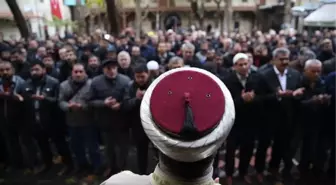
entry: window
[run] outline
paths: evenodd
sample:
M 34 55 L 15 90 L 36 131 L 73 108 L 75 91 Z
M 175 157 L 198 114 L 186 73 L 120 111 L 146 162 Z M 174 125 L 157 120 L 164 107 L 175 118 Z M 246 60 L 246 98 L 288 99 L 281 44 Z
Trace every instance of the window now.
M 234 29 L 235 31 L 239 31 L 240 25 L 239 21 L 235 21 L 234 24 Z

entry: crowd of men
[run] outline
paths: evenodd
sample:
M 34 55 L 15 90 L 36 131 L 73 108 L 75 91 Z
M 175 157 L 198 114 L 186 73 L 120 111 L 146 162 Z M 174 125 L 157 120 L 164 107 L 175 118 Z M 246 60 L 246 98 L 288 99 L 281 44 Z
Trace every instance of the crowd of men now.
M 154 35 L 143 35 L 138 38 L 128 29 L 118 37 L 105 35 L 98 31 L 91 36 L 78 36 L 70 33 L 65 37 L 53 36 L 44 41 L 39 41 L 32 39 L 28 41 L 0 40 L 0 144 L 2 149 L 0 162 L 7 171 L 25 169 L 37 174 L 49 171 L 53 164 L 53 158 L 56 154 L 61 156 L 64 167 L 58 174 L 63 175 L 74 171 L 79 174 L 100 174 L 106 177 L 124 170 L 130 146 L 136 145 L 138 166 L 140 174 L 147 174 L 149 141 L 142 128 L 139 112 L 141 100 L 147 88 L 156 77 L 168 70 L 181 67 L 195 67 L 207 70 L 218 76 L 229 89 L 234 100 L 236 112 L 235 124 L 226 141 L 225 168 L 227 184 L 233 184 L 232 178 L 235 172 L 235 157 L 239 148 L 239 174 L 246 183 L 250 184 L 252 180 L 248 172 L 251 158 L 255 154 L 256 179 L 263 183 L 265 169 L 276 179 L 291 178 L 292 159 L 300 148 L 299 172 L 302 178 L 325 175 L 327 162 L 327 174 L 334 178 L 335 166 L 335 61 L 336 31 L 325 30 L 312 33 L 296 33 L 292 30 L 271 31 L 267 33 L 256 32 L 251 35 L 235 33 L 216 35 L 195 30 L 181 31 L 159 31 Z M 105 165 L 98 147 L 104 144 L 107 161 Z M 266 169 L 267 149 L 272 146 L 271 161 Z M 216 177 L 218 174 L 218 161 L 221 155 L 217 155 L 214 165 Z M 283 160 L 284 168 L 279 171 Z

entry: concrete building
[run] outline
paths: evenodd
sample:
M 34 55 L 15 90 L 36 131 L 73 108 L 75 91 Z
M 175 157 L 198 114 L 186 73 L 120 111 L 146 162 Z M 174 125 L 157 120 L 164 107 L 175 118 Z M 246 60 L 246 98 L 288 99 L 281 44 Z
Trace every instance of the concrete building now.
M 191 25 L 199 26 L 197 19 L 193 18 L 193 14 L 191 8 L 189 0 L 142 0 L 143 1 L 141 4 L 143 9 L 147 15 L 143 22 L 143 30 L 145 31 L 154 30 L 158 28 L 163 28 L 165 19 L 170 16 L 174 16 L 178 17 L 181 21 L 181 27 L 187 27 Z M 232 0 L 233 18 L 230 30 L 237 30 L 248 33 L 254 28 L 256 15 L 255 13 L 257 9 L 257 4 L 256 0 Z M 207 0 L 204 4 L 204 17 L 203 24 L 205 28 L 211 24 L 212 28 L 216 28 L 218 24 L 219 19 L 218 10 L 224 12 L 225 5 L 224 0 L 220 0 L 220 6 L 218 7 L 214 0 Z M 134 0 L 121 0 L 121 10 L 120 14 L 123 25 L 123 27 L 128 26 L 135 26 L 135 5 Z
M 38 38 L 45 38 L 44 29 L 48 29 L 49 35 L 53 35 L 57 32 L 55 26 L 51 26 L 51 25 L 47 23 L 52 21 L 52 18 L 50 4 L 50 0 L 16 0 L 23 14 L 26 19 L 31 32 L 37 34 Z M 4 35 L 5 39 L 11 37 L 20 38 L 20 34 L 15 22 L 12 14 L 5 0 L 0 0 L 0 30 Z M 62 15 L 63 20 L 70 20 L 71 16 L 70 11 L 68 6 L 63 5 L 63 0 L 59 0 L 59 3 Z M 64 28 L 59 28 L 61 36 L 64 32 Z

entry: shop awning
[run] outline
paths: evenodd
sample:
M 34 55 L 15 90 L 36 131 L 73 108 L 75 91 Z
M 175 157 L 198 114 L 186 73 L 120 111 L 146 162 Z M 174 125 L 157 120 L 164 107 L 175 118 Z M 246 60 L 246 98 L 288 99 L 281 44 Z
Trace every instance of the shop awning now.
M 292 8 L 292 11 L 300 11 L 298 12 L 311 11 L 315 10 L 322 4 L 318 3 L 304 3 L 304 4 L 300 6 L 296 6 Z
M 336 27 L 336 13 L 335 15 L 336 7 L 336 3 L 332 3 L 328 4 L 325 4 L 307 16 L 304 20 L 304 24 L 305 26 L 316 27 Z

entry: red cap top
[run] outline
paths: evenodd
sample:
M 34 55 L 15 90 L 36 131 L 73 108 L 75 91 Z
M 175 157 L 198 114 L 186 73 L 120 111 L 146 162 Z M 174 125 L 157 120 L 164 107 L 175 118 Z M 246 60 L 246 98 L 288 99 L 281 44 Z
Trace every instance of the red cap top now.
M 171 134 L 175 136 L 180 136 L 181 132 L 186 127 L 186 122 L 191 122 L 191 126 L 199 136 L 205 135 L 208 131 L 212 131 L 219 123 L 223 116 L 225 109 L 225 101 L 224 94 L 215 80 L 203 73 L 194 71 L 178 71 L 180 72 L 173 73 L 161 80 L 155 87 L 152 93 L 150 101 L 150 110 L 155 124 L 163 131 Z M 190 129 L 190 124 L 187 125 Z

